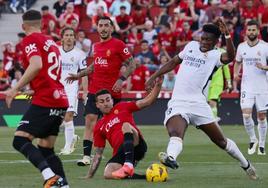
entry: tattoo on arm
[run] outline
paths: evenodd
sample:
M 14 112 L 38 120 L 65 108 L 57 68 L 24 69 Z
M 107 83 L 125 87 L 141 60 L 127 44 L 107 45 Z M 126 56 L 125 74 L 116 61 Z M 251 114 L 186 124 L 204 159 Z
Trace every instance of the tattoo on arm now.
M 126 77 L 124 78 L 128 78 L 128 77 L 135 69 L 136 68 L 133 57 L 132 56 L 126 60 L 122 65 L 123 66 L 127 67 L 126 68 L 126 71 L 122 73 L 122 76 Z
M 88 173 L 89 176 L 92 177 L 93 177 L 99 166 L 102 159 L 102 155 L 104 150 L 104 148 L 96 148 L 94 157 Z

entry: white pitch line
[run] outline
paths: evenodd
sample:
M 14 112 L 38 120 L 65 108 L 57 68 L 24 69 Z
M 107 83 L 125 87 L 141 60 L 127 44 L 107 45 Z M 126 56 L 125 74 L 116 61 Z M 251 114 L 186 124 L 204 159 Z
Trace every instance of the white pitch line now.
M 213 162 L 199 161 L 201 162 L 195 161 L 197 162 L 181 162 L 181 164 L 237 164 L 234 162 L 216 162 L 218 161 Z M 29 163 L 29 161 L 27 160 L 0 160 L 0 164 L 16 164 Z M 72 163 L 77 161 L 79 159 L 73 159 L 69 160 L 62 160 L 63 163 Z M 267 163 L 265 162 L 256 162 L 253 164 L 260 165 L 268 165 L 268 161 Z M 151 163 L 149 162 L 141 161 L 140 163 Z

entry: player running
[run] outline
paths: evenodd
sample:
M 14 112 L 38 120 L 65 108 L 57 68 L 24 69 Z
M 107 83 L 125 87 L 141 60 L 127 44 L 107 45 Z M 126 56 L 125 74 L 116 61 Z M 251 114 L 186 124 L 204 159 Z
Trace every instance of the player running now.
M 215 124 L 215 119 L 203 93 L 203 91 L 212 75 L 214 69 L 233 60 L 235 55 L 235 49 L 227 28 L 222 19 L 218 19 L 219 28 L 216 24 L 205 24 L 203 27 L 203 32 L 200 42 L 194 41 L 187 44 L 183 50 L 170 61 L 158 70 L 147 82 L 147 87 L 149 88 L 157 77 L 162 75 L 172 70 L 179 64 L 181 64 L 179 73 L 177 75 L 172 97 L 168 104 L 168 108 L 166 112 L 164 123 L 167 129 L 170 138 L 167 149 L 167 153 L 162 152 L 159 154 L 160 160 L 165 165 L 174 169 L 179 168 L 176 160 L 179 154 L 182 152 L 184 135 L 189 124 L 195 125 L 205 133 L 219 147 L 227 152 L 231 156 L 239 161 L 241 166 L 252 179 L 257 179 L 256 170 L 248 160 L 242 154 L 234 141 L 224 136 L 220 127 Z M 225 36 L 227 47 L 226 52 L 222 53 L 218 50 L 215 47 L 222 32 Z
M 99 166 L 106 143 L 106 139 L 113 149 L 113 156 L 107 163 L 104 172 L 104 177 L 107 179 L 122 179 L 128 177 L 137 178 L 142 176 L 140 175 L 134 174 L 134 165 L 143 158 L 147 150 L 147 146 L 140 131 L 135 124 L 133 117 L 133 112 L 138 111 L 152 104 L 156 99 L 161 89 L 163 78 L 158 79 L 151 93 L 143 99 L 137 101 L 125 102 L 121 102 L 115 105 L 114 105 L 112 97 L 108 90 L 101 90 L 95 94 L 96 98 L 96 106 L 104 115 L 97 123 L 94 128 L 94 145 L 96 154 L 95 154 L 87 176 L 85 178 L 92 178 Z
M 75 115 L 77 115 L 78 102 L 78 98 L 79 84 L 77 80 L 71 83 L 67 83 L 66 79 L 70 73 L 77 74 L 78 70 L 82 70 L 87 68 L 86 61 L 85 62 L 86 57 L 83 51 L 75 47 L 75 31 L 69 27 L 65 27 L 61 32 L 62 42 L 62 46 L 59 47 L 62 59 L 62 65 L 61 82 L 64 86 L 68 99 L 69 103 L 69 107 L 65 115 L 62 125 L 65 129 L 65 146 L 61 150 L 60 154 L 64 155 L 68 155 L 72 153 L 75 149 L 76 144 L 79 138 L 78 135 L 75 135 L 75 132 L 73 119 Z M 82 77 L 82 84 L 84 93 L 83 98 L 85 102 L 87 95 L 87 86 L 88 82 L 87 77 Z
M 244 126 L 248 135 L 249 135 L 250 141 L 248 151 L 250 155 L 254 154 L 259 143 L 258 151 L 258 155 L 265 155 L 265 144 L 267 129 L 266 111 L 268 108 L 268 87 L 267 74 L 268 66 L 267 68 L 268 52 L 268 44 L 262 40 L 258 39 L 259 31 L 259 26 L 257 21 L 252 20 L 247 23 L 246 36 L 246 41 L 242 43 L 238 46 L 236 57 L 236 63 L 234 67 L 234 79 L 239 81 L 239 73 L 242 63 L 243 65 L 243 69 L 241 87 L 240 105 L 241 105 Z M 254 126 L 254 122 L 252 118 L 252 111 L 254 104 L 256 105 L 258 125 L 259 142 L 255 134 Z
M 91 73 L 91 78 L 88 90 L 88 99 L 85 108 L 85 126 L 83 146 L 84 150 L 84 154 L 83 159 L 77 161 L 77 165 L 82 166 L 89 165 L 92 146 L 93 132 L 94 126 L 98 118 L 101 114 L 96 106 L 95 99 L 95 93 L 101 89 L 107 89 L 111 94 L 113 98 L 115 104 L 121 100 L 121 96 L 122 84 L 133 71 L 135 69 L 135 65 L 133 61 L 133 58 L 125 44 L 120 40 L 111 37 L 114 27 L 112 20 L 108 17 L 101 17 L 97 23 L 97 28 L 100 38 L 100 42 L 94 44 L 93 49 L 93 55 L 94 61 L 86 70 L 82 71 L 77 74 L 71 74 L 68 79 L 69 81 L 76 80 Z
M 22 40 L 23 58 L 23 63 L 25 70 L 25 72 L 14 88 L 11 89 L 6 92 L 6 102 L 8 107 L 10 107 L 12 100 L 20 90 L 22 88 L 29 83 L 34 93 L 32 97 L 32 103 L 20 122 L 15 133 L 13 143 L 13 147 L 27 158 L 35 167 L 39 169 L 45 181 L 44 184 L 44 188 L 56 187 L 69 188 L 65 175 L 61 161 L 54 152 L 54 146 L 63 117 L 68 106 L 68 102 L 63 85 L 60 83 L 61 69 L 61 62 L 60 53 L 57 44 L 53 41 L 51 37 L 41 34 L 41 16 L 40 11 L 30 10 L 22 15 L 23 22 L 22 27 L 27 36 Z M 37 141 L 37 147 L 31 143 L 35 138 L 39 138 Z

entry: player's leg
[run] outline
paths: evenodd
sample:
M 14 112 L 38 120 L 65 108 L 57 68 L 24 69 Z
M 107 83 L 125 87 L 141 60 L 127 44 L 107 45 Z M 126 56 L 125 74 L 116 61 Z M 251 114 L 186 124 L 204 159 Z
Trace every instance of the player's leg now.
M 90 165 L 91 161 L 91 155 L 93 140 L 93 130 L 98 118 L 99 111 L 96 106 L 95 101 L 95 95 L 91 94 L 88 94 L 88 98 L 87 102 L 85 106 L 85 128 L 84 132 L 83 149 L 83 159 L 77 161 L 77 165 L 79 166 L 83 166 Z
M 240 166 L 244 169 L 251 179 L 257 179 L 256 171 L 254 167 L 252 165 L 244 156 L 239 149 L 234 141 L 228 138 L 225 138 L 220 127 L 214 123 L 208 123 L 210 124 L 205 124 L 198 127 L 202 130 L 202 131 L 208 135 L 208 136 L 216 145 L 222 149 L 224 149 L 230 156 L 234 158 L 240 162 Z
M 178 156 L 182 151 L 183 147 L 183 140 L 185 133 L 186 130 L 188 126 L 188 123 L 185 118 L 184 118 L 180 115 L 175 115 L 168 119 L 168 121 L 166 123 L 166 128 L 168 132 L 170 138 L 169 141 L 167 148 L 167 153 L 161 152 L 159 154 L 160 162 L 167 166 L 174 169 L 178 168 L 178 164 L 177 164 L 176 160 Z
M 46 138 L 39 139 L 37 145 L 38 143 L 38 148 L 41 153 L 46 160 L 52 170 L 56 175 L 55 174 L 54 179 L 52 178 L 45 182 L 45 185 L 57 185 L 61 187 L 68 187 L 68 183 L 65 175 L 62 163 L 59 157 L 55 154 L 54 149 L 54 147 L 57 136 L 51 135 L 53 136 L 49 136 Z M 56 183 L 55 181 L 56 179 Z
M 124 149 L 124 162 L 123 167 L 113 172 L 112 175 L 116 178 L 120 178 L 120 179 L 124 178 L 128 176 L 132 176 L 134 173 L 134 146 L 137 146 L 139 143 L 139 135 L 137 130 L 133 128 L 131 124 L 127 122 L 124 122 L 122 126 L 122 132 L 124 136 L 123 151 Z
M 248 153 L 250 155 L 255 153 L 258 144 L 258 140 L 256 136 L 254 126 L 254 122 L 252 118 L 252 109 L 255 102 L 255 97 L 251 94 L 248 93 L 244 91 L 241 93 L 240 103 L 242 112 L 243 119 L 243 123 L 246 131 L 249 136 L 250 140 L 249 144 Z

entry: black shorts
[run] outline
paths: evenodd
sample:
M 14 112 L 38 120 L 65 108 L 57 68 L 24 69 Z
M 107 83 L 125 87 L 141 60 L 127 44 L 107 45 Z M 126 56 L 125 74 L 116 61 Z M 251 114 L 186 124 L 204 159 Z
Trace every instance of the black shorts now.
M 96 106 L 95 94 L 91 94 L 89 93 L 87 97 L 87 101 L 85 107 L 84 115 L 90 114 L 94 114 L 100 116 L 102 116 L 102 114 L 98 108 Z M 121 99 L 115 98 L 113 98 L 114 102 L 114 105 L 121 101 Z
M 134 159 L 133 164 L 137 164 L 136 163 L 144 158 L 145 154 L 147 151 L 147 145 L 145 141 L 142 137 L 139 137 L 139 143 L 138 145 L 134 147 Z M 123 143 L 119 148 L 117 153 L 108 161 L 106 165 L 110 163 L 118 163 L 123 165 L 125 161 L 125 157 Z
M 28 133 L 32 135 L 37 138 L 45 138 L 52 135 L 57 136 L 59 131 L 59 127 L 61 124 L 67 108 L 53 108 L 43 107 L 35 105 L 31 105 L 27 111 L 24 115 L 17 128 L 17 131 L 23 131 Z

